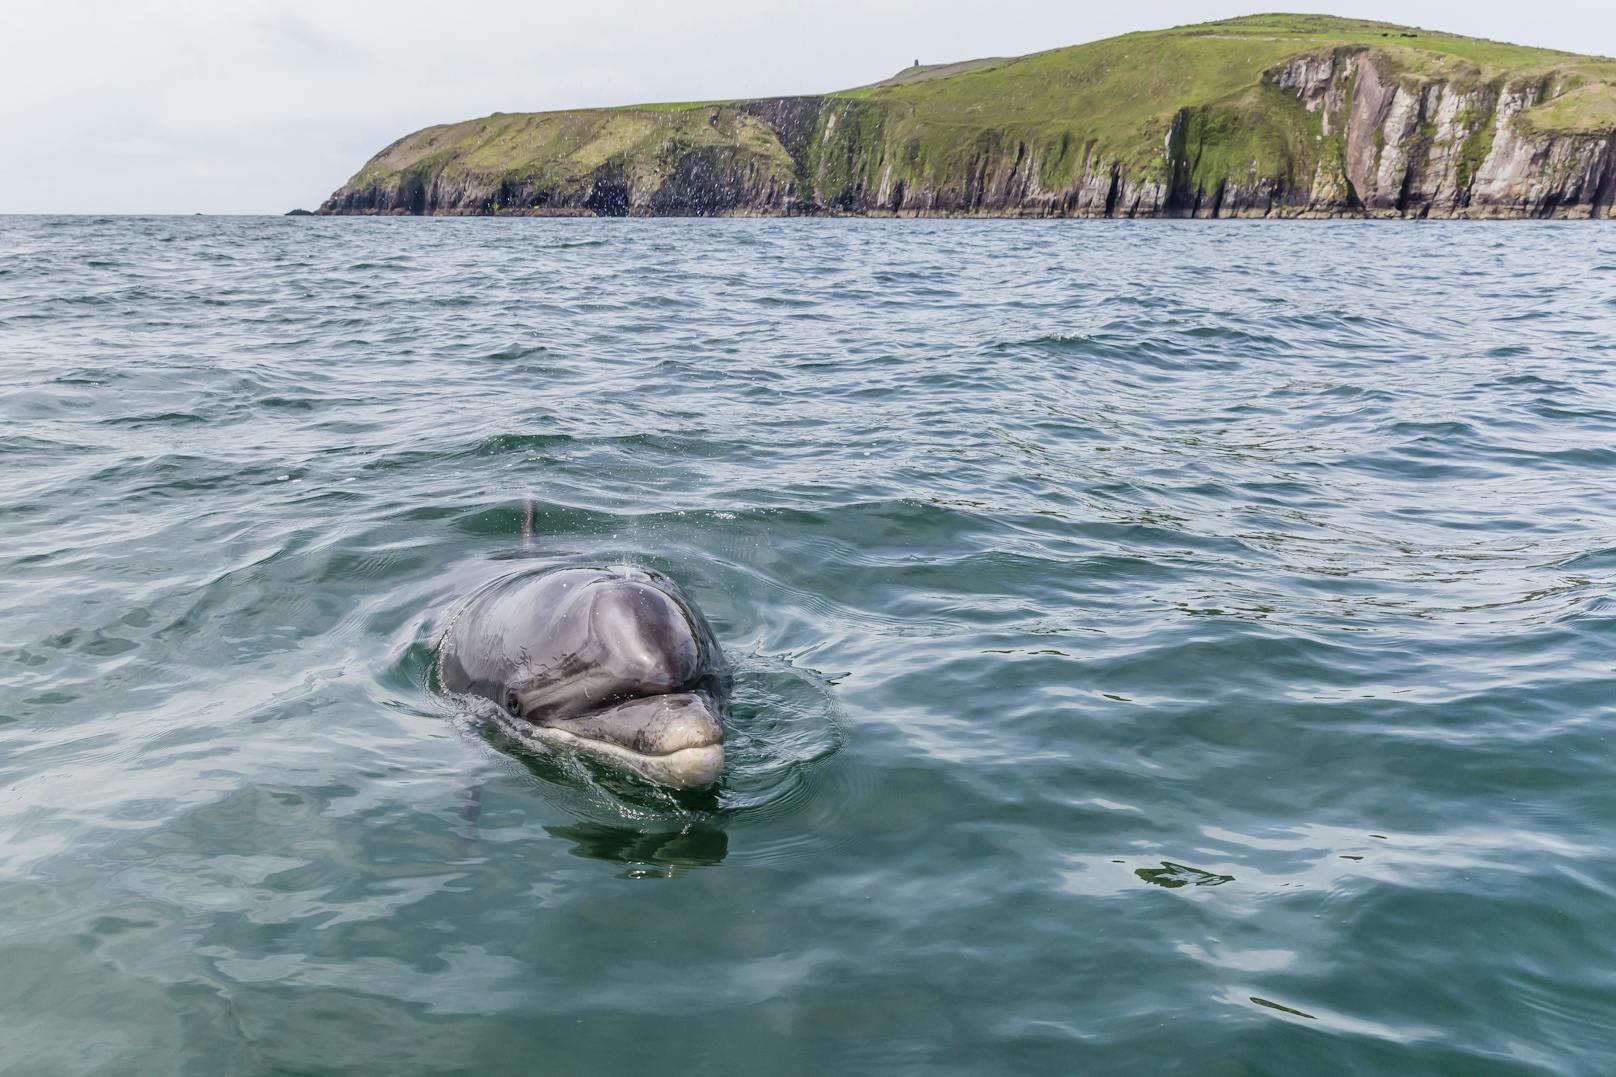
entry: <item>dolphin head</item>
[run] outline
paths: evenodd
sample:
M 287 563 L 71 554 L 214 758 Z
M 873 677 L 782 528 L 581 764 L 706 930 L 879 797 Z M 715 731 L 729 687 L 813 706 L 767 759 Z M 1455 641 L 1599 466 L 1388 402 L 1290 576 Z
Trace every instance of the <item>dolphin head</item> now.
M 543 604 L 531 612 L 533 630 L 498 697 L 511 721 L 500 724 L 518 738 L 580 751 L 669 787 L 690 790 L 715 783 L 724 765 L 724 713 L 729 679 L 717 642 L 702 616 L 667 577 L 642 569 L 616 566 L 600 570 L 568 570 L 549 577 L 542 591 L 525 597 Z

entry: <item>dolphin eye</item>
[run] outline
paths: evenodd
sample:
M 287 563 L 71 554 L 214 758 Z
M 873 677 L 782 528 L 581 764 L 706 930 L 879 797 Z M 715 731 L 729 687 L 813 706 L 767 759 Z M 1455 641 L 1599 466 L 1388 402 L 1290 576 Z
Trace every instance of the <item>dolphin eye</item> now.
M 521 711 L 520 700 L 517 693 L 513 690 L 509 690 L 506 695 L 505 703 L 506 709 L 514 715 L 520 715 Z

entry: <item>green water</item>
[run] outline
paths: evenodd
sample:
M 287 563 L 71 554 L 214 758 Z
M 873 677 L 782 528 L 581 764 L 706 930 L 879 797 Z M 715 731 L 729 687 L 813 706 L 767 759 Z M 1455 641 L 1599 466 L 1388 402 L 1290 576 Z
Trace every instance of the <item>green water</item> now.
M 663 1073 L 1592 1074 L 1616 1069 L 1616 782 L 1616 232 L 1597 225 L 1176 224 L 0 218 L 0 1069 L 21 1074 Z M 567 761 L 511 754 L 426 684 L 434 640 L 457 601 L 483 581 L 539 563 L 627 561 L 673 574 L 710 618 L 737 670 L 727 771 L 712 795 L 676 799 Z

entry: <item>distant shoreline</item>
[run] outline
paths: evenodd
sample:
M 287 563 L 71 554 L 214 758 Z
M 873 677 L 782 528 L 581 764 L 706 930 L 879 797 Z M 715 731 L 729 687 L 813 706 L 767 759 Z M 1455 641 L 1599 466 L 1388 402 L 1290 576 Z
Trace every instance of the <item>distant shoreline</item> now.
M 887 212 L 878 211 L 766 212 L 742 210 L 711 213 L 637 213 L 605 216 L 585 210 L 482 213 L 452 210 L 421 214 L 403 212 L 323 211 L 281 215 L 361 218 L 587 220 L 874 220 L 993 221 L 1191 221 L 1312 222 L 1345 221 L 1381 222 L 1458 221 L 1497 223 L 1527 221 L 1611 221 L 1616 217 L 1606 212 L 1575 214 L 1576 207 L 1549 215 L 1512 211 L 1507 207 L 1489 207 L 1457 213 L 1399 214 L 1395 212 L 1344 211 L 1334 212 L 1244 212 L 1223 214 L 1163 212 L 1136 215 L 1092 213 L 986 213 L 913 211 Z

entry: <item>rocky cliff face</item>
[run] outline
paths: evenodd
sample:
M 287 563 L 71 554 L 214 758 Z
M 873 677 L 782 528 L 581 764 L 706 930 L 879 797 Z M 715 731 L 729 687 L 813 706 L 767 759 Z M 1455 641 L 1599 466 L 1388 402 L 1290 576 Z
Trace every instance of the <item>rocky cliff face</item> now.
M 1240 99 L 1181 107 L 1159 135 L 1157 160 L 1109 155 L 1095 144 L 988 127 L 971 132 L 968 143 L 939 154 L 937 132 L 918 127 L 899 101 L 835 95 L 773 99 L 661 112 L 626 110 L 591 115 L 595 126 L 574 137 L 565 168 L 479 165 L 476 151 L 438 149 L 434 128 L 389 147 L 319 210 L 328 214 L 721 215 L 817 214 L 1080 217 L 1606 217 L 1616 201 L 1616 133 L 1545 121 L 1545 106 L 1580 87 L 1551 75 L 1485 80 L 1475 71 L 1413 76 L 1370 47 L 1346 46 L 1301 55 L 1263 72 L 1261 85 Z
M 1346 49 L 1296 60 L 1272 74 L 1274 85 L 1293 94 L 1309 113 L 1319 116 L 1322 137 L 1335 141 L 1341 156 L 1325 153 L 1302 200 L 1299 191 L 1284 200 L 1292 210 L 1308 213 L 1360 212 L 1378 216 L 1495 217 L 1606 216 L 1616 195 L 1616 139 L 1609 133 L 1537 130 L 1524 113 L 1560 90 L 1551 79 L 1485 83 L 1437 78 L 1401 80 L 1387 74 L 1368 49 Z

